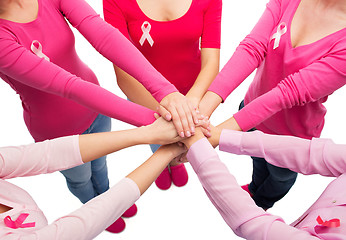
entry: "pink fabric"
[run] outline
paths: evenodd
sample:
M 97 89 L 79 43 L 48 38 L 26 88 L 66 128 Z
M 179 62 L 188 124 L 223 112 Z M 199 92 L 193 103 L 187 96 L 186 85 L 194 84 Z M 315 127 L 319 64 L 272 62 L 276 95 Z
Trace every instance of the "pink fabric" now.
M 188 159 L 199 178 L 207 194 L 226 222 L 236 234 L 247 239 L 272 239 L 288 240 L 295 239 L 328 239 L 333 240 L 346 238 L 346 194 L 344 187 L 346 180 L 346 145 L 338 145 L 327 139 L 317 139 L 309 140 L 287 136 L 268 135 L 258 131 L 252 132 L 242 132 L 227 130 L 223 130 L 220 139 L 220 150 L 232 153 L 263 157 L 271 164 L 281 167 L 289 168 L 294 171 L 306 174 L 317 174 L 338 177 L 331 182 L 316 202 L 296 221 L 289 226 L 284 223 L 281 219 L 268 213 L 257 207 L 249 195 L 237 183 L 234 177 L 219 159 L 215 151 L 210 145 L 206 139 L 202 139 L 192 145 L 187 155 Z M 321 226 L 317 220 L 318 216 L 325 221 L 331 221 L 338 218 L 341 223 L 339 227 L 331 227 Z
M 301 0 L 271 0 L 267 5 L 266 10 L 252 31 L 241 43 L 229 61 L 208 89 L 221 96 L 224 100 L 252 71 L 258 68 L 254 79 L 245 96 L 245 107 L 234 115 L 242 130 L 246 131 L 253 127 L 267 133 L 298 136 L 304 138 L 319 137 L 324 124 L 324 117 L 326 110 L 323 104 L 329 95 L 346 83 L 346 28 L 327 36 L 313 43 L 293 48 L 291 44 L 291 25 L 292 19 Z M 281 36 L 278 47 L 274 49 L 274 44 L 277 40 L 272 38 L 277 31 L 280 24 L 284 24 L 288 30 Z
M 74 36 L 65 19 L 80 31 L 84 36 L 101 54 L 139 80 L 154 96 L 159 101 L 169 93 L 176 91 L 175 87 L 163 78 L 140 53 L 120 32 L 103 21 L 84 0 L 38 0 L 39 8 L 37 17 L 34 21 L 22 24 L 0 19 L 0 76 L 19 94 L 23 104 L 25 122 L 31 134 L 36 141 L 82 133 L 87 129 L 99 113 L 139 126 L 150 123 L 154 120 L 153 112 L 149 110 L 120 98 L 100 87 L 94 73 L 77 56 L 74 46 Z M 37 41 L 41 44 L 43 54 L 49 58 L 50 62 L 35 55 L 31 49 L 32 41 Z
M 192 0 L 191 6 L 185 14 L 179 18 L 171 21 L 156 21 L 151 19 L 144 14 L 135 0 L 103 0 L 104 14 L 105 20 L 121 31 L 128 39 L 132 40 L 133 44 L 137 47 L 156 69 L 166 77 L 184 95 L 188 92 L 194 83 L 201 69 L 200 45 L 203 48 L 220 48 L 221 16 L 222 4 L 222 0 Z M 140 41 L 143 34 L 142 25 L 146 20 L 151 27 L 149 34 L 154 42 L 152 46 L 146 39 L 141 46 Z
M 91 200 L 79 209 L 69 214 L 58 219 L 49 225 L 43 213 L 38 207 L 35 202 L 27 192 L 3 179 L 35 175 L 53 172 L 72 167 L 82 164 L 79 148 L 78 136 L 71 136 L 42 142 L 25 146 L 0 148 L 0 203 L 13 209 L 0 214 L 0 237 L 2 240 L 19 239 L 57 239 L 61 240 L 82 239 L 92 239 L 112 223 L 139 198 L 140 194 L 137 185 L 131 180 L 127 178 L 122 180 L 105 193 Z M 13 221 L 24 214 L 28 214 L 23 224 L 35 222 L 35 227 L 14 229 L 5 225 L 4 219 L 9 215 Z

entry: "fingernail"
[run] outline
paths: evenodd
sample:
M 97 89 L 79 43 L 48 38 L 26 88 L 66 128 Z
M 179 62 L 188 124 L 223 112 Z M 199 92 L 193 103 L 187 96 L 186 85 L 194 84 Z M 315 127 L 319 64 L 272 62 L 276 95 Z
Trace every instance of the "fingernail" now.
M 184 137 L 184 132 L 180 132 L 180 135 L 183 139 Z
M 211 131 L 211 128 L 209 127 L 206 128 L 208 129 L 206 130 Z
M 193 125 L 191 128 L 191 132 L 194 133 L 195 131 L 195 127 Z
M 166 119 L 169 119 L 170 117 L 170 115 L 168 114 L 166 114 Z
M 191 135 L 189 131 L 186 131 L 186 136 L 188 137 L 192 136 Z

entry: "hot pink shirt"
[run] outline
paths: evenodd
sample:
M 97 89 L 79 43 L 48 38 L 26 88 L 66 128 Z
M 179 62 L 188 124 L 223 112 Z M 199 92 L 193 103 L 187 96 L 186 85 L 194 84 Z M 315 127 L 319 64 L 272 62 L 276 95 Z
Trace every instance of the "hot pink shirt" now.
M 159 101 L 169 93 L 176 91 L 175 87 L 166 80 L 149 63 L 140 53 L 119 31 L 103 21 L 84 0 L 38 0 L 38 16 L 34 21 L 26 23 L 18 23 L 0 19 L 0 75 L 20 96 L 23 105 L 25 122 L 32 136 L 37 141 L 75 134 L 80 134 L 87 129 L 99 113 L 139 126 L 154 121 L 153 112 L 122 99 L 98 86 L 98 82 L 94 73 L 77 56 L 74 45 L 74 36 L 66 20 L 80 32 L 101 54 L 139 80 L 154 96 Z M 49 61 L 34 54 L 35 48 L 39 49 L 37 42 L 32 51 L 32 45 L 36 40 L 41 45 L 43 54 L 48 57 Z
M 289 225 L 285 224 L 281 218 L 270 214 L 257 206 L 247 192 L 241 189 L 233 175 L 228 170 L 226 166 L 220 161 L 216 152 L 205 138 L 198 141 L 192 145 L 188 153 L 187 157 L 207 194 L 226 222 L 236 234 L 246 239 L 267 240 L 317 239 L 340 240 L 346 238 L 346 193 L 345 189 L 346 177 L 346 145 L 334 144 L 330 139 L 316 139 L 309 140 L 288 136 L 269 135 L 258 131 L 252 132 L 241 132 L 229 130 L 223 130 L 220 139 L 220 150 L 236 154 L 247 155 L 265 158 L 271 164 L 305 174 L 318 174 L 337 178 L 329 184 L 317 201 L 296 221 Z M 317 222 L 318 215 L 325 222 L 336 218 L 340 220 L 341 226 L 335 228 L 325 227 Z
M 181 93 L 185 95 L 193 85 L 201 69 L 201 57 L 200 48 L 220 48 L 221 20 L 222 0 L 193 0 L 187 12 L 182 16 L 177 19 L 170 21 L 156 21 L 148 17 L 144 14 L 135 0 L 103 0 L 104 14 L 105 20 L 121 31 L 128 39 L 132 40 L 133 44 L 138 48 L 154 67 L 174 85 Z M 141 44 L 141 40 L 143 33 L 148 31 L 152 41 L 152 46 L 147 39 Z M 150 24 L 143 24 L 147 22 Z
M 224 99 L 256 68 L 258 68 L 254 79 L 245 96 L 245 108 L 238 112 L 234 116 L 241 129 L 246 131 L 255 126 L 262 131 L 273 134 L 293 135 L 305 138 L 319 137 L 324 124 L 324 117 L 326 110 L 323 104 L 329 95 L 346 83 L 346 29 L 339 30 L 313 43 L 293 48 L 291 44 L 291 25 L 292 19 L 301 0 L 270 0 L 264 13 L 250 34 L 241 43 L 229 61 L 211 85 L 209 90 L 215 92 Z M 275 34 L 281 24 L 280 39 Z M 279 43 L 278 47 L 274 49 L 275 42 Z
M 4 240 L 23 239 L 57 239 L 61 240 L 82 239 L 93 239 L 114 221 L 139 198 L 140 194 L 138 187 L 131 179 L 125 178 L 111 188 L 105 193 L 94 198 L 77 210 L 67 215 L 60 218 L 48 225 L 47 219 L 29 194 L 22 189 L 4 180 L 5 179 L 49 173 L 73 167 L 83 163 L 80 154 L 78 136 L 71 136 L 18 147 L 6 147 L 0 148 L 0 203 L 13 208 L 10 210 L 0 214 L 0 239 Z M 13 221 L 17 220 L 18 216 L 25 213 L 29 215 L 23 223 L 35 223 L 35 227 L 21 228 L 13 229 L 4 224 L 4 218 L 10 216 Z

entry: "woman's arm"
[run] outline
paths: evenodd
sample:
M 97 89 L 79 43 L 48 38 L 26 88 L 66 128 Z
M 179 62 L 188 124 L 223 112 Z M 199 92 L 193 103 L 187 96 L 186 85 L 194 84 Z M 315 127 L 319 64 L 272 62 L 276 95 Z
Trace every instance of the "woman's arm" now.
M 148 126 L 123 131 L 100 133 L 77 136 L 72 136 L 55 139 L 24 146 L 14 147 L 6 147 L 0 148 L 0 177 L 5 179 L 23 176 L 30 176 L 45 173 L 49 173 L 73 167 L 127 147 L 139 144 L 168 144 L 180 140 L 172 123 L 166 121 L 161 118 L 154 123 Z
M 240 155 L 247 155 L 264 158 L 270 163 L 276 166 L 290 169 L 293 171 L 309 175 L 310 174 L 319 174 L 325 176 L 337 177 L 346 172 L 346 145 L 342 144 L 335 144 L 332 140 L 315 138 L 309 140 L 291 136 L 285 136 L 265 134 L 259 131 L 249 132 L 243 132 L 227 130 L 222 130 L 220 137 L 220 142 L 219 146 L 220 150 Z
M 81 0 L 72 1 L 66 0 L 56 0 L 59 2 L 61 11 L 69 21 L 92 45 L 96 49 L 105 57 L 113 63 L 137 79 L 152 95 L 162 106 L 158 111 L 167 121 L 172 120 L 179 134 L 183 137 L 190 132 L 194 132 L 194 125 L 198 123 L 197 113 L 192 107 L 188 99 L 177 91 L 177 89 L 162 76 L 145 58 L 133 44 L 120 33 L 118 29 L 114 28 L 101 19 L 96 13 L 85 1 Z
M 188 139 L 183 140 L 186 145 L 189 149 L 187 156 L 190 163 L 197 175 L 208 197 L 220 213 L 224 220 L 237 235 L 246 239 L 254 239 L 258 240 L 271 239 L 317 239 L 305 231 L 299 230 L 285 224 L 281 219 L 266 212 L 261 208 L 257 207 L 247 192 L 241 189 L 233 175 L 228 170 L 226 166 L 220 161 L 218 156 L 213 148 L 205 138 L 197 130 L 195 136 Z
M 250 33 L 239 45 L 228 62 L 226 64 L 217 76 L 209 88 L 208 91 L 201 101 L 201 105 L 202 113 L 210 116 L 219 104 L 226 99 L 228 95 L 229 95 L 262 63 L 266 55 L 267 49 L 267 45 L 270 40 L 270 36 L 272 31 L 277 24 L 279 20 L 281 9 L 281 0 L 272 0 L 267 4 L 266 9 L 257 23 Z
M 104 193 L 94 198 L 77 210 L 69 214 L 58 219 L 51 224 L 37 231 L 25 233 L 25 232 L 6 235 L 12 239 L 18 239 L 22 237 L 33 239 L 57 239 L 61 240 L 80 239 L 93 239 L 118 218 L 129 208 L 152 183 L 172 159 L 186 150 L 176 145 L 167 145 L 162 147 L 151 157 L 144 163 L 114 186 Z M 89 139 L 93 141 L 95 139 Z
M 201 48 L 201 70 L 193 85 L 186 95 L 191 101 L 194 108 L 199 108 L 199 105 L 202 98 L 219 71 L 220 49 L 212 48 Z

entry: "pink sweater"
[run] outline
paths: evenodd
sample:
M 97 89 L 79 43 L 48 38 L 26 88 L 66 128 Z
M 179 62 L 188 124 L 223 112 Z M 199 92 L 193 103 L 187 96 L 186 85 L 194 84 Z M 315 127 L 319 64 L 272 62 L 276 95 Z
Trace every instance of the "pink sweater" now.
M 116 29 L 103 21 L 84 0 L 38 0 L 39 9 L 37 18 L 33 22 L 21 23 L 0 19 L 0 75 L 20 96 L 23 105 L 25 122 L 31 134 L 36 141 L 82 133 L 87 129 L 99 113 L 130 123 L 137 126 L 150 123 L 154 120 L 153 112 L 142 107 L 120 98 L 100 87 L 94 73 L 77 56 L 74 45 L 74 36 L 66 20 L 80 32 L 101 54 L 140 81 L 152 94 L 159 101 L 168 94 L 178 90 L 159 74 L 132 44 Z M 34 52 L 40 52 L 44 54 L 36 56 Z
M 42 212 L 28 193 L 22 189 L 4 180 L 10 178 L 35 175 L 54 172 L 73 167 L 83 163 L 79 151 L 78 136 L 71 136 L 42 142 L 25 146 L 0 148 L 0 203 L 13 208 L 8 211 L 0 214 L 0 239 L 4 240 L 15 239 L 57 239 L 61 240 L 82 239 L 92 239 L 112 223 L 139 198 L 140 194 L 138 187 L 131 179 L 127 178 L 122 180 L 105 193 L 91 200 L 79 209 L 66 216 L 60 218 L 48 225 L 47 220 Z M 35 227 L 20 228 L 14 229 L 6 226 L 4 220 L 8 215 L 14 221 L 23 213 L 29 214 L 22 224 L 35 223 Z
M 252 31 L 241 43 L 229 61 L 208 89 L 221 96 L 224 100 L 254 69 L 258 68 L 254 79 L 245 96 L 245 107 L 234 116 L 241 129 L 246 131 L 254 127 L 266 133 L 297 136 L 305 138 L 319 137 L 324 124 L 324 117 L 326 110 L 323 104 L 329 95 L 346 83 L 346 29 L 335 32 L 313 43 L 293 48 L 291 44 L 291 25 L 292 19 L 301 0 L 270 0 L 264 13 Z M 281 33 L 275 35 L 279 27 Z
M 143 13 L 136 0 L 103 0 L 104 14 L 105 20 L 121 31 L 143 54 L 157 70 L 161 73 L 184 95 L 190 90 L 201 70 L 201 55 L 200 48 L 220 48 L 222 0 L 192 0 L 191 4 L 187 12 L 182 16 L 176 19 L 169 21 L 157 21 L 150 18 Z M 150 23 L 150 29 L 149 34 L 152 40 L 152 46 L 148 40 L 141 42 L 141 39 L 148 26 L 143 27 L 144 22 Z
M 187 155 L 188 159 L 191 164 L 208 196 L 226 222 L 236 234 L 244 238 L 257 240 L 266 239 L 276 240 L 309 239 L 324 239 L 337 240 L 346 238 L 346 193 L 345 189 L 346 179 L 346 145 L 338 145 L 327 139 L 315 139 L 309 140 L 288 136 L 268 135 L 258 131 L 252 132 L 241 132 L 229 130 L 223 130 L 220 139 L 220 150 L 232 153 L 263 157 L 271 164 L 305 174 L 320 174 L 324 176 L 338 177 L 328 185 L 326 189 L 315 203 L 296 221 L 289 226 L 285 224 L 281 218 L 272 215 L 259 208 L 245 191 L 241 189 L 233 176 L 219 159 L 217 154 L 205 138 L 193 144 Z M 323 226 L 317 222 L 318 215 L 324 222 L 337 218 L 341 223 L 340 227 L 333 228 Z

